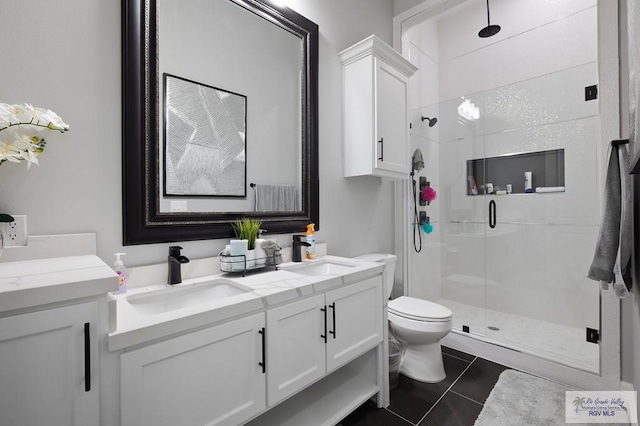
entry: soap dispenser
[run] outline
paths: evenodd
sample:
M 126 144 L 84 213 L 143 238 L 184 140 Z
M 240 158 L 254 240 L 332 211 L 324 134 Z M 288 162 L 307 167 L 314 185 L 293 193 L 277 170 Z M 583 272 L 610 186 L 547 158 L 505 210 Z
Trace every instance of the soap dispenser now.
M 116 257 L 116 261 L 114 263 L 114 271 L 117 273 L 119 282 L 119 288 L 118 293 L 125 293 L 127 290 L 128 273 L 126 267 L 125 269 L 124 264 L 120 257 L 126 255 L 126 253 L 113 253 Z

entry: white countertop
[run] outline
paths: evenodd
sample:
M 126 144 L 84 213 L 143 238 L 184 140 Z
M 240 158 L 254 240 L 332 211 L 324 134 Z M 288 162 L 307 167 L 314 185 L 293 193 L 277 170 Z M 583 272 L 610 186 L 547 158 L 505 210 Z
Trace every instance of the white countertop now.
M 0 313 L 8 311 L 31 307 L 81 298 L 102 295 L 108 292 L 117 290 L 118 286 L 117 274 L 96 255 L 82 255 L 54 258 L 0 263 Z
M 297 265 L 290 262 L 280 265 L 278 270 L 265 270 L 242 277 L 234 274 L 219 274 L 185 280 L 180 284 L 170 286 L 164 283 L 133 289 L 123 294 L 110 294 L 109 306 L 110 331 L 108 341 L 111 352 L 200 327 L 211 325 L 270 307 L 371 277 L 382 274 L 383 266 L 378 263 L 358 261 L 351 259 L 332 256 L 323 256 L 303 263 L 340 262 L 348 263 L 352 266 L 347 273 L 336 275 L 320 275 L 316 276 L 304 275 L 294 272 Z M 245 293 L 221 299 L 205 300 L 193 305 L 160 313 L 145 313 L 128 301 L 126 297 L 142 295 L 150 292 L 185 288 L 221 278 L 251 290 Z M 295 268 L 291 270 L 285 270 L 289 267 Z

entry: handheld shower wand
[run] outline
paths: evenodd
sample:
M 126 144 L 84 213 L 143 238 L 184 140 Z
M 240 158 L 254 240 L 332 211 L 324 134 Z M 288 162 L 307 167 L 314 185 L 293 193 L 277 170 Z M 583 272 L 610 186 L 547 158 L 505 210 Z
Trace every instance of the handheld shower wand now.
M 412 184 L 412 191 L 414 211 L 413 214 L 413 241 L 414 249 L 418 254 L 422 248 L 422 242 L 420 230 L 420 220 L 417 208 L 417 193 L 415 176 L 415 172 L 418 172 L 425 167 L 422 153 L 420 149 L 416 149 L 413 154 L 412 159 L 412 169 L 410 173 Z

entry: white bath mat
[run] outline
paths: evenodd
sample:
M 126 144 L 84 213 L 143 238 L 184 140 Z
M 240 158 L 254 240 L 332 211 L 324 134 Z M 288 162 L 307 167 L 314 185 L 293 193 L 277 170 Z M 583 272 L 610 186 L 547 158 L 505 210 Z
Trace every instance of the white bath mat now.
M 501 375 L 486 401 L 482 411 L 473 426 L 538 426 L 565 425 L 565 392 L 576 390 L 569 387 L 528 374 L 513 370 L 505 370 Z M 588 426 L 596 426 L 596 423 L 589 423 Z

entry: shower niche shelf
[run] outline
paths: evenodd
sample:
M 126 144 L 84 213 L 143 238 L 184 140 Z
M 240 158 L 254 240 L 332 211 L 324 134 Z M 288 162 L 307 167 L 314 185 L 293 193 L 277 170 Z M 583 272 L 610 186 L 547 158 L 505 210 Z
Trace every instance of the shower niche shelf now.
M 525 172 L 532 172 L 532 193 L 549 192 L 565 192 L 565 171 L 564 148 L 544 151 L 522 153 L 468 160 L 467 165 L 467 174 L 468 178 L 467 189 L 467 195 L 473 195 L 494 194 L 498 191 L 505 191 L 509 183 L 512 188 L 512 194 L 525 194 Z M 475 179 L 478 194 L 473 194 L 472 183 Z M 487 191 L 492 185 L 493 191 Z

